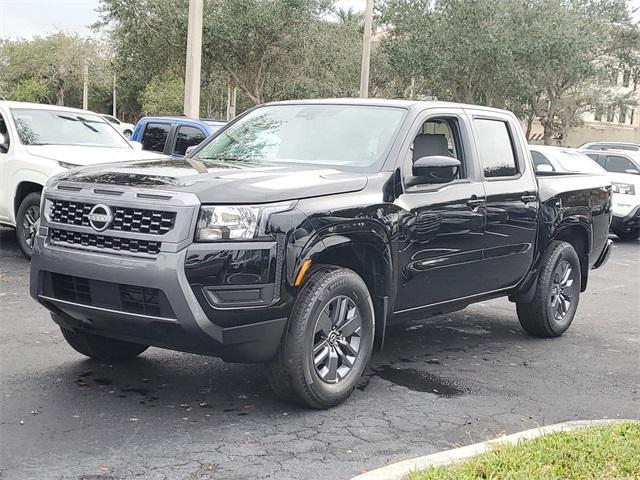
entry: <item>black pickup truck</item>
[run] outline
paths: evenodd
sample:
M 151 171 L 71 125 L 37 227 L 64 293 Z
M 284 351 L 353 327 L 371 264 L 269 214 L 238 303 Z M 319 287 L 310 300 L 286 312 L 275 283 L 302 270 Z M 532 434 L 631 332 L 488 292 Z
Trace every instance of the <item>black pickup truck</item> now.
M 534 336 L 555 337 L 566 331 L 575 316 L 580 293 L 586 290 L 589 270 L 601 266 L 610 254 L 611 187 L 607 177 L 587 174 L 535 175 L 526 141 L 517 118 L 508 112 L 475 106 L 435 102 L 372 100 L 287 101 L 256 107 L 237 118 L 183 159 L 138 161 L 73 170 L 52 179 L 44 191 L 31 271 L 31 295 L 49 310 L 69 344 L 83 355 L 107 361 L 130 359 L 152 346 L 221 357 L 228 362 L 266 362 L 270 384 L 280 396 L 318 409 L 344 402 L 362 375 L 375 348 L 381 348 L 389 321 L 412 315 L 424 316 L 453 311 L 492 297 L 508 296 L 514 303 L 522 327 Z

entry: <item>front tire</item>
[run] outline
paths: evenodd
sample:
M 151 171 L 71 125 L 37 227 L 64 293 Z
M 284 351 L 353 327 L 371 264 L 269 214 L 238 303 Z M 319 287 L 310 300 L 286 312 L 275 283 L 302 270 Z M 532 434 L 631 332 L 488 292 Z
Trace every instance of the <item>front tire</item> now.
M 533 300 L 528 303 L 517 303 L 517 312 L 519 320 L 523 329 L 534 336 L 545 337 L 557 337 L 563 334 L 571 325 L 577 309 L 581 287 L 581 270 L 580 261 L 576 252 L 571 244 L 559 241 L 552 241 L 541 259 L 540 272 L 537 282 L 536 290 Z
M 113 339 L 60 327 L 63 336 L 69 345 L 78 352 L 86 356 L 97 360 L 106 361 L 121 361 L 133 359 L 145 351 L 149 347 L 147 346 Z
M 32 192 L 23 199 L 18 209 L 16 216 L 16 232 L 19 247 L 27 259 L 31 258 L 33 251 L 33 245 L 35 241 L 37 230 L 36 223 L 40 216 L 40 202 L 41 192 Z
M 325 409 L 342 403 L 349 397 L 364 373 L 372 352 L 375 328 L 374 309 L 366 283 L 353 271 L 345 268 L 321 265 L 310 272 L 296 300 L 284 335 L 275 357 L 267 365 L 267 375 L 271 386 L 280 397 L 288 401 L 293 401 L 312 408 Z

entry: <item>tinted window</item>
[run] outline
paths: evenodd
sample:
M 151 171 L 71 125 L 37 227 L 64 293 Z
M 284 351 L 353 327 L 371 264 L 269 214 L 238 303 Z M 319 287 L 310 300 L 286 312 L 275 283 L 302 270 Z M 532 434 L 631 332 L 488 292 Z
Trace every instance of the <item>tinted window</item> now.
M 555 169 L 553 166 L 545 156 L 541 153 L 537 151 L 532 150 L 531 153 L 533 161 L 534 166 L 536 169 L 541 165 L 546 165 L 550 166 L 554 171 Z
M 177 155 L 184 155 L 188 147 L 197 145 L 207 137 L 197 128 L 186 126 L 180 126 L 177 131 L 175 145 L 173 153 Z
M 170 125 L 166 124 L 152 123 L 148 123 L 143 133 L 141 141 L 144 150 L 163 152 L 166 140 L 170 129 Z
M 634 170 L 638 171 L 638 169 L 631 161 L 626 158 L 619 156 L 611 155 L 606 156 L 606 162 L 605 169 L 610 172 L 617 173 L 626 173 L 626 170 Z
M 115 117 L 109 116 L 104 116 L 109 122 L 115 124 L 119 124 L 120 122 Z
M 474 123 L 477 134 L 478 149 L 484 172 L 486 178 L 513 176 L 518 173 L 514 151 L 508 127 L 506 122 L 493 120 L 475 119 Z

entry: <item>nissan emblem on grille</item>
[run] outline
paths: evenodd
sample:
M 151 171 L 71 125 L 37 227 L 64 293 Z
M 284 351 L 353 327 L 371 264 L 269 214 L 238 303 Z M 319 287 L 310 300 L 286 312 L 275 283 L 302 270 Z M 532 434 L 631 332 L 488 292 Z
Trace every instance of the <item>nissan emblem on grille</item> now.
M 109 206 L 102 204 L 96 204 L 90 211 L 88 215 L 89 224 L 95 231 L 100 232 L 104 231 L 109 228 L 114 218 L 111 208 Z

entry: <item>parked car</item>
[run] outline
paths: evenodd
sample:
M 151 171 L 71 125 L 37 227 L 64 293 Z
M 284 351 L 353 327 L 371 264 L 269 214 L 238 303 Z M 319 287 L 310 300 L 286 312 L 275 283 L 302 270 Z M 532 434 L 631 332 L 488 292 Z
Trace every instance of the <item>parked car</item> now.
M 102 114 L 101 116 L 109 122 L 115 126 L 115 128 L 125 135 L 128 138 L 130 138 L 133 132 L 134 128 L 134 124 L 122 122 L 112 115 Z
M 617 150 L 636 151 L 640 151 L 640 144 L 633 143 L 627 142 L 591 142 L 582 145 L 578 148 L 585 150 Z
M 534 166 L 537 172 L 561 172 L 584 173 L 607 175 L 605 170 L 588 156 L 576 149 L 552 146 L 534 145 L 529 145 Z
M 635 240 L 640 238 L 640 152 L 625 150 L 610 150 L 597 152 L 587 150 L 583 152 L 594 160 L 607 171 L 613 186 L 613 217 L 610 229 L 620 238 L 624 240 Z
M 198 145 L 206 138 L 224 126 L 227 122 L 206 119 L 196 120 L 184 117 L 144 117 L 138 121 L 132 136 L 132 140 L 141 142 L 144 150 L 159 152 L 173 156 L 184 156 L 189 148 Z
M 602 266 L 610 254 L 611 184 L 603 175 L 569 174 L 536 177 L 526 139 L 516 116 L 501 110 L 441 102 L 343 99 L 272 103 L 251 109 L 201 145 L 189 158 L 93 167 L 68 172 L 46 186 L 31 272 L 31 295 L 50 311 L 68 343 L 80 353 L 104 361 L 132 359 L 151 345 L 219 357 L 232 362 L 266 362 L 269 382 L 280 396 L 314 408 L 327 408 L 345 401 L 359 381 L 374 349 L 382 345 L 389 320 L 454 311 L 489 298 L 508 296 L 515 304 L 520 323 L 527 332 L 540 337 L 557 337 L 567 330 L 575 317 L 580 295 L 586 288 L 590 269 Z
M 25 256 L 30 257 L 36 229 L 36 222 L 39 217 L 40 194 L 49 177 L 78 166 L 147 158 L 161 158 L 161 156 L 140 151 L 99 115 L 83 110 L 47 105 L 18 102 L 0 101 L 0 224 L 16 228 L 18 243 Z

